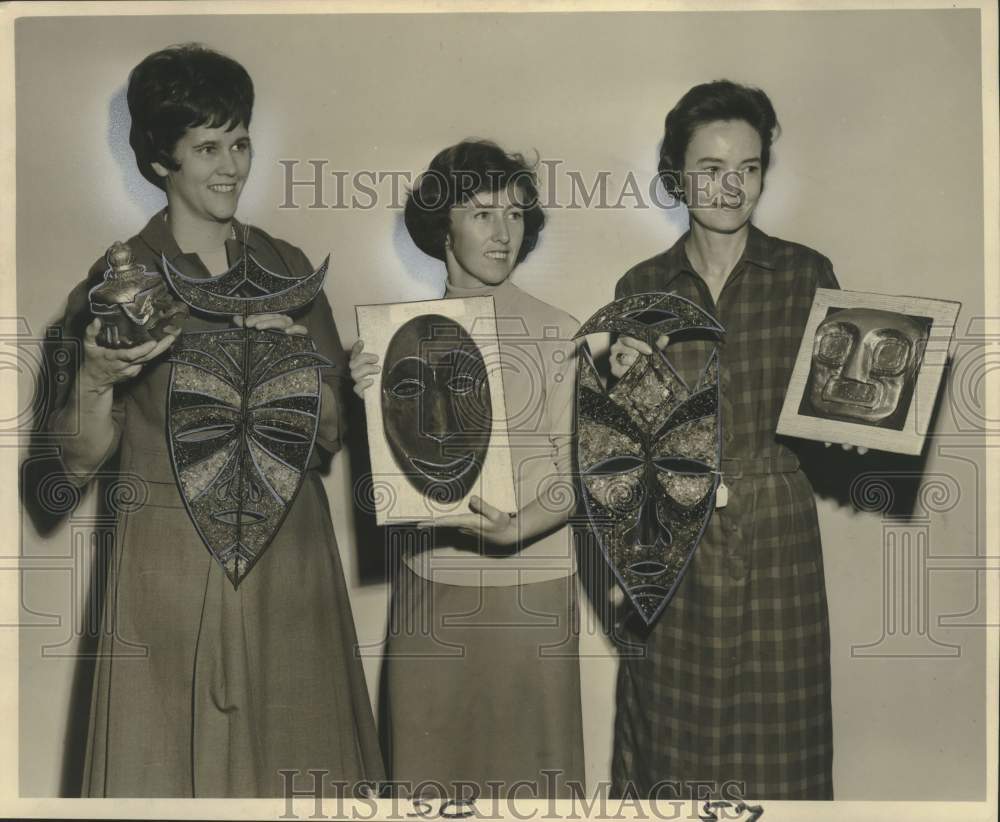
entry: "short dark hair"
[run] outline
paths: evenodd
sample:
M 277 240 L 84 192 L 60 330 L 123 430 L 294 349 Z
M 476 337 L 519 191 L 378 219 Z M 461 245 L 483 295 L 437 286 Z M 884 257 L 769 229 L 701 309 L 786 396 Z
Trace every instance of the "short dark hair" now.
M 658 173 L 667 192 L 679 199 L 683 199 L 683 181 L 684 157 L 693 133 L 697 128 L 710 122 L 740 120 L 745 121 L 759 133 L 761 141 L 761 168 L 762 178 L 768 169 L 772 142 L 780 129 L 774 108 L 766 93 L 760 89 L 738 84 L 728 80 L 719 80 L 692 87 L 666 116 L 664 134 L 660 149 Z
M 405 225 L 415 244 L 426 254 L 445 261 L 445 239 L 450 227 L 450 210 L 478 192 L 486 191 L 497 192 L 515 186 L 518 193 L 518 202 L 524 209 L 524 237 L 515 263 L 520 263 L 535 247 L 546 218 L 539 202 L 537 179 L 533 168 L 521 154 L 508 154 L 492 141 L 469 139 L 441 151 L 433 159 L 428 168 L 417 180 L 408 197 L 404 212 Z
M 187 129 L 198 126 L 213 128 L 242 126 L 249 127 L 254 99 L 253 83 L 247 71 L 234 60 L 195 42 L 172 46 L 147 56 L 130 72 L 127 93 L 127 102 L 132 121 L 129 139 L 140 171 L 146 179 L 163 189 L 166 184 L 151 166 L 154 161 L 171 170 L 179 168 L 173 157 L 174 148 Z

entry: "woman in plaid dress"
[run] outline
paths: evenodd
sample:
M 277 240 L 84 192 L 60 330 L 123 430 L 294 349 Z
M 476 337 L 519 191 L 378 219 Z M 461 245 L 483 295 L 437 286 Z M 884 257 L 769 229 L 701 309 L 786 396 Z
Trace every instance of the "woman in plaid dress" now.
M 676 292 L 716 316 L 727 331 L 718 345 L 721 365 L 723 480 L 717 507 L 676 596 L 649 631 L 633 613 L 622 626 L 613 765 L 614 785 L 619 794 L 669 798 L 832 799 L 832 740 L 829 629 L 821 547 L 813 491 L 788 443 L 775 435 L 778 417 L 816 287 L 838 288 L 829 260 L 812 249 L 768 236 L 750 222 L 763 188 L 777 118 L 765 93 L 723 80 L 693 87 L 667 116 L 659 168 L 665 187 L 689 208 L 690 229 L 671 249 L 633 267 L 617 283 L 616 298 L 651 291 Z M 684 379 L 695 380 L 717 342 L 704 336 L 672 341 L 668 356 Z M 652 353 L 641 341 L 621 337 L 611 348 L 612 372 L 620 377 L 640 353 Z

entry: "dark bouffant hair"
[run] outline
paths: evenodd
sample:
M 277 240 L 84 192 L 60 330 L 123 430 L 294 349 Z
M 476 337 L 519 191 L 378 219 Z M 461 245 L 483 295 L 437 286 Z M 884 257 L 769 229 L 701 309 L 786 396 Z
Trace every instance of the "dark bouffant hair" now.
M 152 167 L 154 161 L 171 170 L 180 168 L 172 156 L 174 148 L 187 129 L 199 126 L 211 128 L 244 126 L 249 127 L 254 99 L 253 83 L 247 71 L 236 61 L 199 44 L 190 43 L 172 46 L 149 55 L 130 72 L 127 93 L 127 102 L 132 121 L 129 139 L 140 171 L 145 178 L 163 190 L 165 183 Z
M 771 146 L 779 126 L 773 105 L 764 91 L 725 80 L 720 80 L 692 87 L 666 116 L 663 140 L 661 145 L 658 172 L 666 191 L 678 199 L 683 199 L 683 177 L 685 153 L 694 131 L 700 126 L 717 121 L 743 120 L 757 131 L 761 140 L 761 172 L 763 177 L 769 167 Z
M 478 192 L 497 192 L 513 187 L 517 201 L 524 209 L 524 236 L 516 263 L 520 263 L 535 247 L 545 221 L 544 213 L 539 203 L 537 180 L 534 170 L 520 154 L 508 154 L 493 142 L 469 139 L 443 150 L 434 157 L 427 170 L 419 177 L 409 195 L 404 212 L 405 224 L 414 243 L 426 254 L 445 261 L 445 239 L 450 227 L 450 210 Z

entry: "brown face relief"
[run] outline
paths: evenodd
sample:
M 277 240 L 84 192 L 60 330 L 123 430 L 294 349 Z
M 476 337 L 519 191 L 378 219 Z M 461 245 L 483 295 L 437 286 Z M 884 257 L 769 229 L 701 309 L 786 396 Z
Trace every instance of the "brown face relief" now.
M 440 315 L 422 315 L 413 318 L 400 327 L 390 341 L 384 360 L 381 385 L 381 399 L 384 431 L 398 467 L 418 491 L 440 502 L 460 500 L 470 492 L 481 473 L 490 441 L 492 426 L 492 401 L 485 361 L 477 345 L 465 329 L 454 320 Z
M 813 358 L 806 393 L 809 407 L 802 409 L 815 416 L 901 430 L 911 402 L 930 327 L 929 319 L 873 309 L 853 308 L 833 312 L 818 326 L 813 343 Z

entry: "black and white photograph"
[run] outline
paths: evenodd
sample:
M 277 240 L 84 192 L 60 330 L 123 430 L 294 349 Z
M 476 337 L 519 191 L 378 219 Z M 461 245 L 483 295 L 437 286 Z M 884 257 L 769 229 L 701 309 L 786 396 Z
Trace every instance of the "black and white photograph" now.
M 994 3 L 651 2 L 261 2 L 12 2 L 0 6 L 0 212 L 2 419 L 7 534 L 0 577 L 3 719 L 0 807 L 8 818 L 775 819 L 997 819 L 1000 559 L 996 497 L 1000 339 L 998 12 Z

